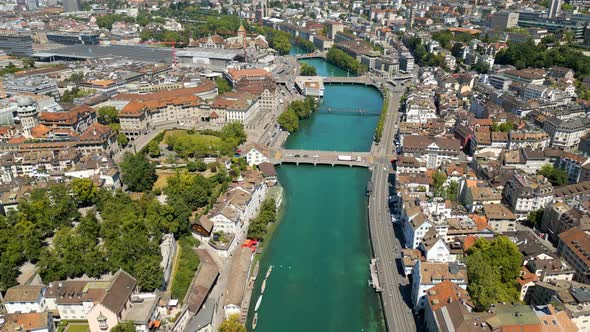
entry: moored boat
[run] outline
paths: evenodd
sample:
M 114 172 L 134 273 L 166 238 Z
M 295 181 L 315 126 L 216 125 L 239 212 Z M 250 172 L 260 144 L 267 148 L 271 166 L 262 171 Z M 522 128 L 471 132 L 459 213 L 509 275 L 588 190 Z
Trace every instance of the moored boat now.
M 255 307 L 255 311 L 257 311 L 259 308 L 261 304 L 262 299 L 262 295 L 260 295 L 256 303 Z
M 264 279 L 261 287 L 261 294 L 263 294 L 265 290 L 266 284 L 267 279 Z
M 258 315 L 259 314 L 255 313 L 252 323 L 252 330 L 255 330 L 257 325 Z
M 266 279 L 269 277 L 272 271 L 273 266 L 271 265 L 267 271 L 265 278 Z

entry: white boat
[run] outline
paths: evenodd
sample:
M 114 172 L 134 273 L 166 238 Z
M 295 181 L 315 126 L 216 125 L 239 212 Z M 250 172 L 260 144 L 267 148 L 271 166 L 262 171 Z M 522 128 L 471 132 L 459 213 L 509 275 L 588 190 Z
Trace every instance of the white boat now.
M 255 330 L 256 328 L 258 317 L 258 315 L 259 314 L 255 313 L 252 323 L 252 330 Z
M 265 278 L 266 279 L 269 277 L 272 271 L 273 266 L 271 265 L 267 271 Z
M 255 307 L 255 311 L 257 311 L 259 308 L 261 304 L 262 299 L 262 295 L 260 295 L 256 303 Z
M 267 279 L 264 279 L 261 287 L 261 294 L 263 294 L 265 290 L 266 284 Z

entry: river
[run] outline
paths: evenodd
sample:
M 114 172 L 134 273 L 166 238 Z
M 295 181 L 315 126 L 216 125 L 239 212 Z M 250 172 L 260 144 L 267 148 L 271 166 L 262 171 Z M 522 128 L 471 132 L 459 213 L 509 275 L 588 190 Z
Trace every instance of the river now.
M 249 318 L 253 317 L 254 304 L 258 298 L 262 280 L 269 266 L 273 266 L 258 314 L 257 332 L 294 331 L 384 331 L 384 324 L 380 305 L 377 295 L 368 285 L 369 272 L 368 265 L 371 254 L 367 221 L 367 201 L 365 190 L 369 175 L 368 170 L 362 168 L 282 165 L 277 170 L 279 179 L 285 190 L 281 220 L 260 261 L 261 266 L 251 304 Z M 378 117 L 345 113 L 333 113 L 315 112 L 311 118 L 300 122 L 300 131 L 290 135 L 285 148 L 349 151 L 368 151 Z M 376 89 L 359 85 L 327 85 L 320 109 L 361 108 L 374 112 L 381 110 L 382 98 Z M 317 67 L 319 75 L 329 76 L 333 73 L 346 76 L 346 72 L 319 59 L 305 60 Z

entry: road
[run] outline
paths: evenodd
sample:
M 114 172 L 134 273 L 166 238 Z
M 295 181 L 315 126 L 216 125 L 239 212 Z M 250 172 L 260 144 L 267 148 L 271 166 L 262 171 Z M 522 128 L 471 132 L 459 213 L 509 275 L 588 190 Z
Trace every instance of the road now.
M 386 90 L 389 95 L 388 111 L 380 144 L 372 146 L 372 154 L 376 156 L 373 166 L 373 178 L 374 188 L 369 200 L 369 223 L 374 255 L 376 259 L 379 278 L 383 289 L 381 295 L 387 330 L 397 332 L 416 331 L 416 325 L 410 308 L 404 300 L 403 291 L 408 297 L 409 283 L 406 277 L 400 274 L 395 260 L 400 256 L 401 245 L 395 234 L 391 220 L 388 204 L 389 188 L 389 174 L 392 170 L 389 157 L 394 154 L 393 141 L 396 129 L 399 123 L 399 102 L 403 90 L 391 86 Z

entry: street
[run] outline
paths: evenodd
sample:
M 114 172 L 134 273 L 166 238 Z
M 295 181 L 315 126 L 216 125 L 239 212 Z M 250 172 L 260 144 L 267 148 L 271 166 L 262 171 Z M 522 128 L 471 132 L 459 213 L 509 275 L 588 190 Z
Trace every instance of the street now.
M 369 199 L 369 218 L 371 238 L 380 281 L 383 288 L 382 296 L 383 308 L 388 331 L 416 331 L 416 325 L 410 308 L 404 300 L 403 292 L 409 295 L 409 283 L 405 276 L 399 275 L 396 260 L 400 255 L 401 245 L 399 239 L 397 239 L 391 222 L 388 204 L 389 188 L 389 181 L 388 176 L 391 169 L 389 157 L 395 154 L 392 146 L 396 128 L 399 123 L 399 103 L 402 91 L 397 89 L 393 91 L 386 90 L 389 95 L 388 111 L 380 144 L 373 147 L 372 153 L 377 156 L 373 169 L 373 176 L 374 190 Z

